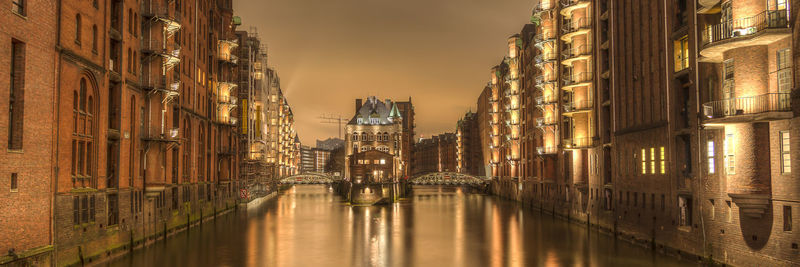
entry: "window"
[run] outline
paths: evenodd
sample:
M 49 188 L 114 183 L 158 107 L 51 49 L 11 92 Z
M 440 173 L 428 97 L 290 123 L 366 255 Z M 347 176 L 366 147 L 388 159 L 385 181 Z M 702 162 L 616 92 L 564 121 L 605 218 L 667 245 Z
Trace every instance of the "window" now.
M 724 151 L 725 167 L 726 173 L 729 175 L 735 174 L 735 146 L 734 148 L 735 140 L 733 134 L 726 134 L 723 146 Z
M 118 208 L 118 195 L 116 194 L 109 194 L 108 197 L 108 221 L 107 223 L 109 226 L 118 224 L 119 219 Z
M 25 0 L 12 0 L 12 12 L 13 12 L 20 15 L 25 15 Z
M 681 196 L 678 198 L 679 218 L 679 226 L 692 226 L 692 221 L 691 198 L 685 196 Z
M 665 155 L 665 149 L 662 145 L 662 147 L 660 147 L 660 173 L 662 174 L 666 174 Z
M 733 222 L 732 221 L 732 210 L 731 201 L 726 201 L 726 221 L 729 223 Z
M 13 192 L 18 192 L 18 174 L 16 173 L 11 173 L 10 182 L 10 191 Z
M 714 174 L 715 172 L 715 162 L 714 145 L 714 141 L 708 141 L 707 146 L 707 153 L 708 169 L 708 173 L 710 174 Z
M 370 118 L 370 124 L 379 124 L 380 122 L 381 121 L 377 118 Z
M 768 10 L 773 11 L 780 10 L 784 10 L 788 7 L 787 6 L 786 0 L 768 0 L 767 2 L 767 6 Z
M 783 207 L 783 230 L 786 231 L 792 231 L 792 211 L 791 206 L 785 205 Z
M 77 14 L 75 20 L 75 43 L 79 45 L 81 44 L 80 38 L 81 34 L 81 18 L 80 14 Z
M 98 26 L 94 25 L 92 27 L 92 52 L 95 54 L 97 54 L 98 46 L 98 38 L 97 27 Z
M 95 221 L 95 196 L 73 196 L 73 221 L 76 225 L 93 222 Z
M 710 205 L 709 212 L 709 219 L 713 221 L 714 219 L 715 221 L 715 200 L 713 199 L 709 199 L 709 207 Z
M 677 72 L 681 71 L 689 67 L 689 46 L 688 35 L 684 35 L 684 36 L 674 42 L 674 53 L 675 67 L 674 71 Z
M 385 159 L 381 159 L 380 162 L 381 165 L 385 165 L 386 164 L 386 160 Z
M 651 174 L 655 174 L 656 170 L 655 165 L 655 148 L 651 147 L 650 150 L 650 167 L 651 171 L 650 172 Z
M 641 166 L 642 164 L 641 170 L 642 174 L 646 174 L 647 173 L 646 156 L 646 149 L 642 149 L 641 152 Z
M 21 150 L 23 143 L 23 133 L 24 93 L 25 67 L 25 44 L 12 39 L 10 79 L 9 83 L 10 87 L 9 94 L 9 107 L 8 150 Z
M 781 142 L 780 145 L 781 171 L 785 174 L 791 173 L 790 144 L 790 131 L 781 131 L 779 133 Z

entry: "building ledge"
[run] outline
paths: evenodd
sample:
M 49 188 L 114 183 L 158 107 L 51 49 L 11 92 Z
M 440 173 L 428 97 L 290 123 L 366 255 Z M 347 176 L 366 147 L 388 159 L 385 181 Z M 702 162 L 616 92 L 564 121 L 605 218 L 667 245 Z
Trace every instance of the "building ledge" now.
M 748 217 L 757 219 L 761 218 L 766 213 L 769 208 L 770 204 L 770 199 L 769 195 L 765 194 L 734 194 L 728 193 L 734 203 L 738 206 L 742 214 Z

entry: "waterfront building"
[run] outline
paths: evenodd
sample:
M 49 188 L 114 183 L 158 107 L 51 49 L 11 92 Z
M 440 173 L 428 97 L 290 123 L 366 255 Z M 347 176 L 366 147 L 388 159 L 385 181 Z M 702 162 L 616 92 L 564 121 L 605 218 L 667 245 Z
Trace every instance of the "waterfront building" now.
M 413 166 L 412 175 L 417 175 L 435 172 L 458 172 L 458 166 L 457 161 L 458 154 L 457 135 L 453 133 L 447 133 L 438 135 L 425 139 L 420 139 L 415 145 L 412 158 Z
M 458 121 L 456 130 L 457 148 L 457 157 L 456 155 L 457 165 L 456 170 L 460 173 L 476 176 L 481 176 L 485 175 L 484 166 L 482 163 L 483 158 L 480 134 L 480 128 L 478 124 L 478 113 L 474 113 L 470 111 L 464 115 L 464 117 Z
M 409 167 L 403 160 L 404 150 L 402 145 L 405 132 L 403 117 L 397 103 L 387 99 L 383 102 L 373 95 L 363 100 L 356 98 L 355 114 L 346 126 L 345 143 L 345 178 L 355 183 L 383 181 L 391 181 L 399 178 L 407 172 L 402 169 Z M 374 164 L 386 165 L 367 173 L 364 168 L 372 170 Z M 410 114 L 413 114 L 413 109 L 409 109 Z M 370 152 L 375 150 L 381 153 Z M 370 165 L 365 167 L 361 165 Z

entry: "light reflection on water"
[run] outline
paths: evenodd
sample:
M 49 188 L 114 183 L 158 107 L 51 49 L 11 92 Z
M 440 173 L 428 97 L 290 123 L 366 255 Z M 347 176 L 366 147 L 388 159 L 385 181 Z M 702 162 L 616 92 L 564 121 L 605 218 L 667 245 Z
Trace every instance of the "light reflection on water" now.
M 249 211 L 232 212 L 167 240 L 142 249 L 108 264 L 110 266 L 498 266 L 678 266 L 688 264 L 611 238 L 549 216 L 521 208 L 514 203 L 487 196 L 463 193 L 459 188 L 415 188 L 414 194 L 408 201 L 380 207 L 350 207 L 325 186 L 298 186 L 283 192 L 277 199 L 265 202 L 261 208 Z

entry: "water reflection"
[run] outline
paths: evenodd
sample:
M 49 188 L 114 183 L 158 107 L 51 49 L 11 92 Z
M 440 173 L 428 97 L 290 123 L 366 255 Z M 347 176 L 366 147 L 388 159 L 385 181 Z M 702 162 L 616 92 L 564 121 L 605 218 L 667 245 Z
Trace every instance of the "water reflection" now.
M 345 204 L 326 186 L 299 186 L 291 189 L 256 210 L 232 212 L 168 240 L 135 252 L 107 265 L 112 266 L 499 266 L 677 266 L 686 264 L 610 238 L 560 220 L 521 208 L 513 203 L 486 196 L 464 193 L 458 188 L 416 188 L 409 201 L 381 207 L 352 207 Z

